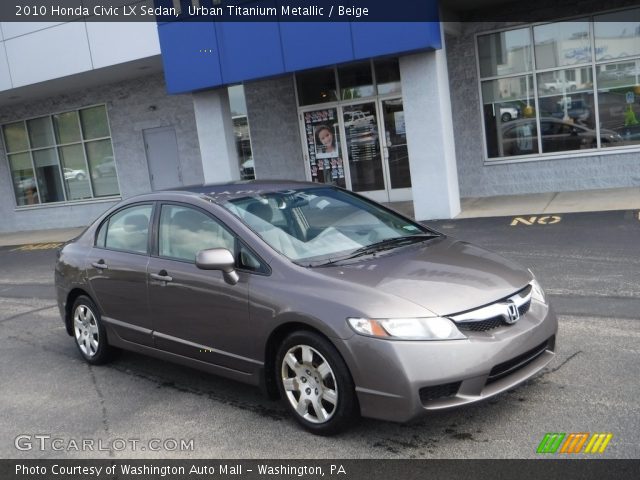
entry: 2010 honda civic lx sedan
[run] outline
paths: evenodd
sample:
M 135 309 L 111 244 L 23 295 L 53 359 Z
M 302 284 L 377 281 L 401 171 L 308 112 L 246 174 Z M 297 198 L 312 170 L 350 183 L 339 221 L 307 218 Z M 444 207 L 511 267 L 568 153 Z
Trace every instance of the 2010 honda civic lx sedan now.
M 427 412 L 477 402 L 516 386 L 545 367 L 554 355 L 557 320 L 533 274 L 512 262 L 468 243 L 452 239 L 349 191 L 317 183 L 264 181 L 202 186 L 136 196 L 117 204 L 60 250 L 55 272 L 59 309 L 67 329 L 87 363 L 105 363 L 113 348 L 133 350 L 262 387 L 271 396 L 281 396 L 297 421 L 313 433 L 330 434 L 345 428 L 356 415 L 403 422 Z

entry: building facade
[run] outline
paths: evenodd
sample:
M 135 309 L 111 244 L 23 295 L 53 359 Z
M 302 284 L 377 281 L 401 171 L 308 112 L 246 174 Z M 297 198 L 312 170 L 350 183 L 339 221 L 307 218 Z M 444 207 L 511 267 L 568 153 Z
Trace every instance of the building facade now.
M 0 232 L 85 225 L 119 199 L 144 192 L 184 185 L 252 178 L 289 178 L 339 185 L 382 202 L 411 202 L 417 219 L 452 218 L 460 212 L 460 197 L 640 186 L 640 8 L 627 0 L 607 4 L 588 1 L 564 7 L 542 2 L 523 15 L 519 1 L 504 4 L 507 21 L 497 21 L 484 14 L 495 2 L 468 2 L 460 0 L 440 4 L 441 22 L 383 23 L 270 23 L 247 24 L 206 22 L 128 23 L 73 22 L 60 24 L 0 23 L 0 124 L 3 130 L 0 163 Z

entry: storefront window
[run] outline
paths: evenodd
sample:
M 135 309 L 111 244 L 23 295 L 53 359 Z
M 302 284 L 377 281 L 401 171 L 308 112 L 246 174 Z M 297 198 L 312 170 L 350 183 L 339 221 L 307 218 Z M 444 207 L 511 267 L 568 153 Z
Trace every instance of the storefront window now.
M 247 110 L 244 92 L 244 87 L 240 85 L 228 87 L 228 92 L 233 125 L 236 148 L 239 163 L 240 175 L 241 179 L 246 180 L 255 179 L 254 159 L 253 159 Z
M 640 55 L 640 9 L 634 9 L 602 15 L 594 17 L 595 49 L 596 61 L 602 61 L 620 59 L 630 56 Z
M 302 106 L 336 101 L 338 99 L 335 74 L 334 68 L 324 68 L 306 72 L 296 73 L 296 80 L 299 104 Z
M 381 95 L 393 93 L 399 93 L 401 89 L 399 62 L 397 58 L 374 60 L 374 67 L 378 94 Z
M 535 42 L 535 57 L 537 69 L 544 69 L 574 65 L 590 62 L 592 58 L 591 53 L 591 44 L 589 32 L 589 21 L 560 22 L 536 26 L 533 30 Z
M 341 92 L 341 97 L 343 100 L 356 99 L 374 95 L 374 90 L 371 66 L 369 62 L 361 62 L 344 66 L 338 67 L 338 75 Z
M 2 129 L 13 182 L 17 205 L 22 206 L 43 203 L 60 202 L 118 195 L 119 191 L 105 105 L 101 105 L 80 110 L 50 115 L 4 125 Z
M 478 49 L 480 72 L 483 77 L 491 77 L 501 75 L 515 74 L 530 71 L 532 67 L 531 46 L 530 33 L 527 28 L 486 35 L 478 37 Z
M 481 78 L 480 82 L 488 159 L 494 159 L 515 156 L 589 150 L 640 144 L 640 29 L 640 8 L 573 21 L 545 24 L 478 37 L 478 51 Z M 528 44 L 526 38 L 534 38 L 534 57 L 530 63 L 527 59 Z M 591 47 L 591 29 L 594 33 L 595 51 Z

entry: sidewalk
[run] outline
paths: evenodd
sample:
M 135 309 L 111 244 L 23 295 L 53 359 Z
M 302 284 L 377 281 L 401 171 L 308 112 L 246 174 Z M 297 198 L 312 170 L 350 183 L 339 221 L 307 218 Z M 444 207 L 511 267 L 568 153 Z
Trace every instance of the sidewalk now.
M 485 217 L 563 213 L 617 210 L 631 210 L 640 209 L 640 187 L 590 190 L 574 192 L 564 192 L 472 198 L 463 198 L 461 202 L 462 211 L 455 219 Z M 0 234 L 0 246 L 51 243 L 67 241 L 82 232 L 83 227 L 75 228 L 26 231 Z M 398 202 L 390 205 L 395 209 L 413 217 L 413 207 L 412 202 Z

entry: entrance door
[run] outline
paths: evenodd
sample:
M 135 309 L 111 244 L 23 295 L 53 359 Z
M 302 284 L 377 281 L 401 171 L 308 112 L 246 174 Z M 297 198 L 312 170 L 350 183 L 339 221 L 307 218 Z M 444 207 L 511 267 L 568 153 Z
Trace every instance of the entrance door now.
M 411 184 L 402 97 L 387 97 L 363 102 L 344 104 L 334 104 L 321 109 L 311 109 L 301 112 L 301 130 L 307 161 L 309 178 L 313 181 L 345 187 L 379 202 L 412 201 Z
M 162 127 L 143 130 L 143 134 L 149 169 L 152 190 L 163 190 L 181 186 L 182 184 L 182 177 L 179 165 L 177 141 L 174 127 Z
M 410 172 L 402 98 L 380 99 L 380 110 L 382 118 L 383 136 L 383 156 L 387 172 L 389 201 L 412 201 Z

